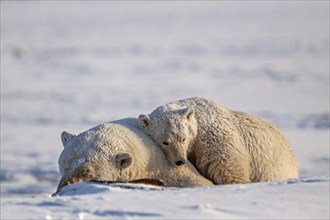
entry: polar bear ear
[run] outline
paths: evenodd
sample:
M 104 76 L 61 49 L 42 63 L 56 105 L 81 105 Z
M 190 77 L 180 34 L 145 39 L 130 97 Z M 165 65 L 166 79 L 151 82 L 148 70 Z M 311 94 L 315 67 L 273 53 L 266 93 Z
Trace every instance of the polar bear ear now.
M 143 128 L 144 128 L 148 127 L 151 123 L 150 116 L 148 115 L 143 114 L 139 115 L 138 119 L 140 127 Z
M 66 145 L 72 137 L 76 136 L 72 134 L 65 131 L 63 131 L 61 135 L 62 145 L 63 143 L 64 149 Z
M 117 168 L 122 169 L 128 168 L 128 167 L 132 165 L 133 161 L 133 158 L 131 154 L 126 153 L 122 153 L 117 155 L 115 160 Z
M 185 108 L 182 113 L 182 116 L 189 120 L 190 120 L 194 117 L 195 111 L 193 107 L 189 106 L 190 107 Z

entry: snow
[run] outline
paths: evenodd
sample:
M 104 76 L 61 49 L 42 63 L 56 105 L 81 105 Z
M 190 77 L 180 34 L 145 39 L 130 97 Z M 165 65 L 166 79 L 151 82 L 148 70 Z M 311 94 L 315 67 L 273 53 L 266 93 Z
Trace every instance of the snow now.
M 6 219 L 10 218 L 15 213 L 16 218 L 26 218 L 32 210 L 34 218 L 65 219 L 142 219 L 184 219 L 188 218 L 199 219 L 263 219 L 267 218 L 276 219 L 327 219 L 328 213 L 329 198 L 325 195 L 329 192 L 329 177 L 325 178 L 294 180 L 272 183 L 263 183 L 240 185 L 232 185 L 183 189 L 140 186 L 134 186 L 130 189 L 128 184 L 122 184 L 123 189 L 118 186 L 104 185 L 93 183 L 78 183 L 63 188 L 61 196 L 49 197 L 10 199 L 4 199 L 2 216 Z M 19 208 L 19 213 L 14 212 Z
M 141 218 L 180 219 L 186 218 L 223 219 L 329 219 L 329 55 L 329 1 L 248 1 L 168 2 L 64 1 L 1 1 L 1 219 L 137 219 Z M 148 113 L 163 103 L 192 96 L 205 96 L 216 100 L 229 108 L 253 113 L 264 117 L 282 129 L 294 148 L 299 164 L 300 179 L 281 182 L 218 186 L 192 189 L 158 188 L 147 186 L 133 186 L 121 188 L 116 185 L 81 183 L 64 187 L 62 194 L 51 198 L 60 178 L 57 161 L 62 148 L 60 135 L 63 130 L 77 134 L 101 123 L 127 117 L 136 117 L 141 113 Z

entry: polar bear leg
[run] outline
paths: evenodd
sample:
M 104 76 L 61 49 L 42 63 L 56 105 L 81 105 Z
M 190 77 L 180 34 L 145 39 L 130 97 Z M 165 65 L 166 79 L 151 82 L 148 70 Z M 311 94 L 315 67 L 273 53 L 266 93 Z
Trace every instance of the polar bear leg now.
M 249 161 L 246 156 L 238 155 L 233 155 L 233 153 L 232 153 L 227 157 L 229 158 L 222 158 L 219 160 L 214 160 L 213 165 L 218 167 L 218 169 L 214 169 L 213 173 L 209 167 L 209 172 L 212 172 L 214 176 L 213 178 L 215 182 L 218 182 L 224 184 L 229 184 L 246 183 L 251 182 L 250 177 L 250 166 Z
M 212 153 L 210 152 L 205 154 L 198 160 L 196 160 L 196 164 L 200 171 L 204 175 L 211 180 L 216 184 L 225 184 L 246 183 L 251 182 L 250 177 L 250 166 L 248 158 L 246 155 L 242 155 L 238 152 L 234 152 L 226 153 L 217 151 Z

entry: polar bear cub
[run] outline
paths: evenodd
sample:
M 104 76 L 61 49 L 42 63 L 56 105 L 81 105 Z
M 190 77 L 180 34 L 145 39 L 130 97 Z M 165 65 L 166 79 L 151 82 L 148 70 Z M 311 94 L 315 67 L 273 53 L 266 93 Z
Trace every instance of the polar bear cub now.
M 241 112 L 229 110 L 212 100 L 200 97 L 193 97 L 166 104 L 159 107 L 149 114 L 141 114 L 139 117 L 139 124 L 143 129 L 157 144 L 161 148 L 172 165 L 176 166 L 180 166 L 186 163 L 188 158 L 203 175 L 217 184 L 223 184 L 257 182 L 261 182 L 281 180 L 298 177 L 297 164 L 295 157 L 290 145 L 285 137 L 275 126 L 261 118 L 253 115 Z

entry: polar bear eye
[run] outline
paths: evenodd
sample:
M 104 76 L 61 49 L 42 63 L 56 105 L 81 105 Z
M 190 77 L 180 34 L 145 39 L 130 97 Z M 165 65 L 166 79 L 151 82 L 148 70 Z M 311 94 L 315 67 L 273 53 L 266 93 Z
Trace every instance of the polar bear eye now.
M 169 145 L 169 143 L 167 142 L 162 142 L 163 145 Z
M 185 142 L 186 138 L 182 138 L 182 142 Z

